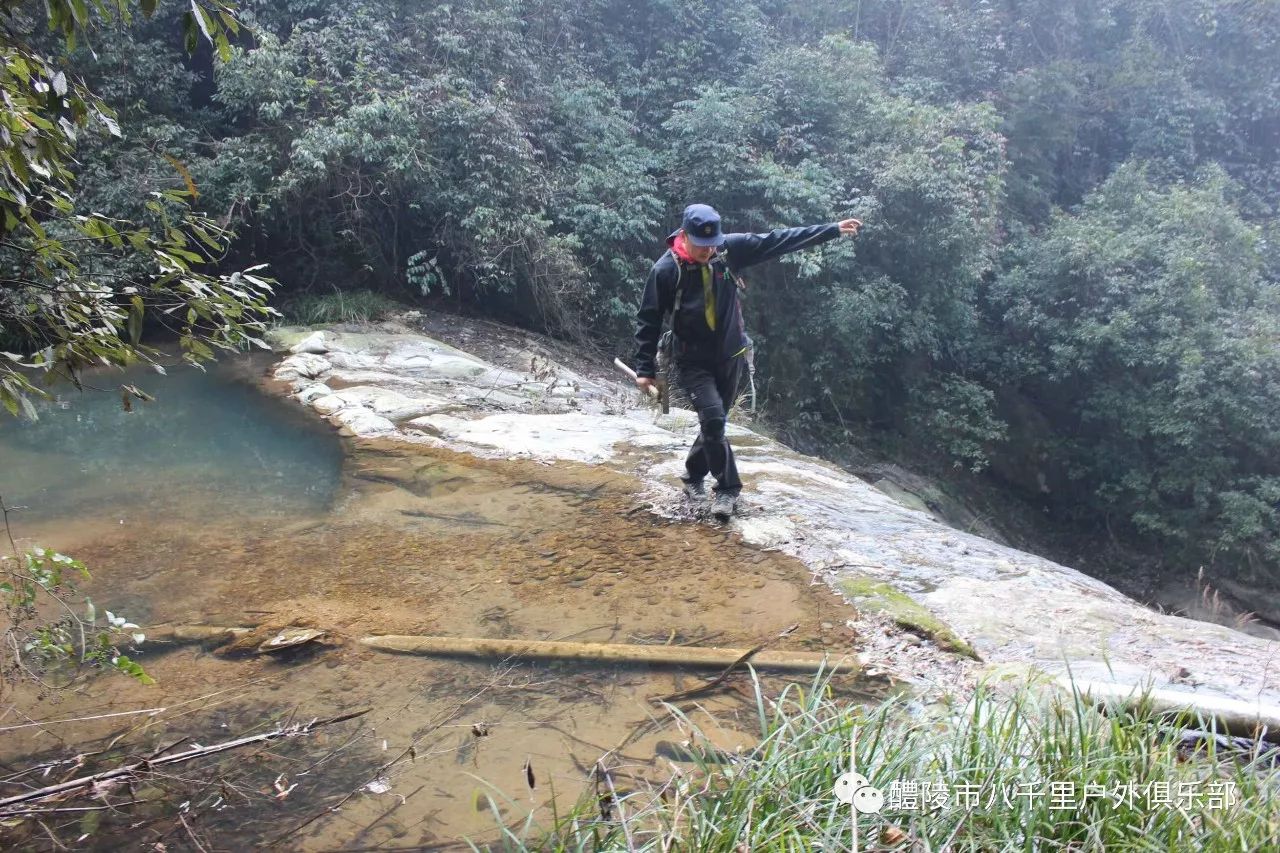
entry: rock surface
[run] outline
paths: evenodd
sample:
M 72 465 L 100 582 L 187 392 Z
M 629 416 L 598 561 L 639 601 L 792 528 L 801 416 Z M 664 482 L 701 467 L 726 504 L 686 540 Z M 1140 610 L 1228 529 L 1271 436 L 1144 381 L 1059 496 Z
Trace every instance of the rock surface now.
M 1235 699 L 1280 703 L 1280 644 L 1216 625 L 1157 613 L 1076 570 L 955 529 L 830 464 L 801 454 L 734 424 L 730 432 L 746 486 L 742 512 L 730 524 L 747 542 L 795 555 L 818 577 L 872 611 L 885 600 L 880 625 L 901 624 L 900 594 L 936 617 L 944 644 L 974 653 L 999 672 L 1034 670 L 1135 684 L 1143 683 Z M 648 408 L 628 382 L 582 366 L 576 371 L 534 350 L 526 336 L 512 330 L 507 338 L 470 331 L 453 336 L 470 347 L 469 335 L 486 348 L 487 360 L 401 326 L 377 333 L 278 329 L 270 335 L 275 348 L 289 353 L 275 368 L 274 378 L 288 384 L 297 399 L 351 434 L 431 444 L 484 456 L 604 464 L 640 477 L 653 510 L 670 514 L 678 507 L 677 488 L 684 452 L 698 429 L 692 412 L 676 409 L 666 416 Z M 945 681 L 942 659 L 964 660 L 940 651 L 910 666 L 922 651 L 894 636 L 874 638 L 860 625 L 868 657 L 891 673 Z

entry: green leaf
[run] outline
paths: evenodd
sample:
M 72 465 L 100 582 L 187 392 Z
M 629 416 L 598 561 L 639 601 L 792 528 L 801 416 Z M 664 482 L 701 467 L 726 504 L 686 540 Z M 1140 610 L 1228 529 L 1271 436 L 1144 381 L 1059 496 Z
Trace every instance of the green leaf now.
M 195 234 L 198 239 L 215 252 L 220 252 L 223 248 L 222 244 L 216 240 L 204 229 L 197 225 L 192 224 L 191 231 Z
M 139 343 L 142 331 L 145 307 L 143 301 L 140 296 L 134 295 L 131 300 L 130 310 L 127 322 L 128 331 L 132 344 L 136 346 Z
M 220 60 L 225 63 L 230 61 L 232 57 L 231 47 L 225 32 L 220 30 L 215 37 L 216 50 Z
M 200 29 L 206 40 L 213 41 L 212 31 L 214 24 L 207 11 L 195 0 L 191 0 L 191 8 Z
M 102 812 L 98 810 L 85 811 L 80 819 L 78 828 L 82 837 L 95 835 L 99 829 L 101 821 Z
M 218 10 L 218 16 L 225 27 L 234 35 L 239 33 L 240 28 L 240 24 L 232 14 L 224 10 Z
M 168 252 L 188 262 L 198 264 L 203 263 L 205 259 L 198 254 L 188 250 L 175 247 L 170 247 Z
M 188 54 L 194 54 L 198 47 L 198 41 L 199 37 L 194 16 L 189 12 L 185 12 L 183 16 L 184 46 Z
M 122 385 L 122 390 L 132 396 L 145 402 L 154 402 L 155 398 L 146 392 L 141 390 L 135 385 Z

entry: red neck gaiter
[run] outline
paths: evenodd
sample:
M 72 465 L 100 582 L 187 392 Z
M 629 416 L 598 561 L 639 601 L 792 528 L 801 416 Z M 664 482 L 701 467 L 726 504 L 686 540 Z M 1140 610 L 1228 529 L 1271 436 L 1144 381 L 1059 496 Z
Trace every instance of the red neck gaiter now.
M 692 258 L 688 252 L 683 234 L 678 234 L 672 241 L 671 248 L 678 259 L 684 263 L 689 264 L 695 264 L 700 263 Z

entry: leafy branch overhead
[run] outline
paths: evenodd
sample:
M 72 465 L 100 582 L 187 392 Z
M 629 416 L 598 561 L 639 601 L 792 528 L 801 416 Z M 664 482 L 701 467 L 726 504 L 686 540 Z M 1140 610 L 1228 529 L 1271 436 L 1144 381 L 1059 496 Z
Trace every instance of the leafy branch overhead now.
M 86 208 L 80 201 L 75 170 L 77 151 L 86 134 L 121 136 L 116 112 L 50 52 L 59 39 L 68 50 L 95 36 L 114 37 L 113 23 L 130 24 L 136 11 L 149 18 L 157 9 L 156 0 L 49 0 L 38 10 L 33 3 L 4 0 L 0 5 L 3 38 L 0 92 L 5 104 L 0 124 L 0 323 L 6 331 L 0 356 L 0 402 L 12 413 L 36 414 L 30 398 L 44 393 L 32 382 L 32 369 L 79 384 L 79 371 L 93 365 L 125 365 L 154 358 L 154 351 L 142 345 L 143 331 L 150 325 L 166 327 L 179 340 L 184 358 L 194 363 L 211 357 L 215 348 L 232 349 L 255 341 L 263 320 L 272 313 L 266 302 L 272 287 L 258 267 L 226 275 L 203 272 L 205 265 L 223 258 L 232 235 L 223 225 L 191 208 L 200 194 L 189 171 L 176 157 L 160 154 L 172 167 L 172 181 L 147 189 L 144 222 L 131 222 Z M 241 28 L 229 3 L 193 0 L 183 16 L 186 50 L 195 51 L 203 38 L 225 61 Z

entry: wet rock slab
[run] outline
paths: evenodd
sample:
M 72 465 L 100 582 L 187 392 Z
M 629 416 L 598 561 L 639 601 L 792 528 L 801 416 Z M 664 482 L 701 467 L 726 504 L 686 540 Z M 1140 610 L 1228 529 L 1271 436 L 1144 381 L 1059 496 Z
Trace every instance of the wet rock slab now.
M 1163 686 L 1242 699 L 1280 702 L 1280 644 L 1211 624 L 1153 612 L 1103 583 L 1070 568 L 951 528 L 830 464 L 797 453 L 735 424 L 740 467 L 747 485 L 744 513 L 731 524 L 747 543 L 793 555 L 836 590 L 880 589 L 892 591 L 927 609 L 937 619 L 953 648 L 967 648 L 1000 670 L 1024 667 Z M 643 478 L 650 503 L 660 512 L 677 512 L 676 483 L 686 446 L 697 430 L 692 412 L 676 409 L 664 416 L 644 407 L 629 385 L 527 353 L 517 342 L 481 358 L 404 327 L 374 334 L 288 329 L 273 332 L 273 344 L 286 353 L 273 374 L 303 403 L 355 435 L 429 444 L 489 457 L 600 463 Z M 890 670 L 906 644 L 891 639 L 877 650 Z M 874 596 L 861 598 L 863 608 L 875 608 Z

